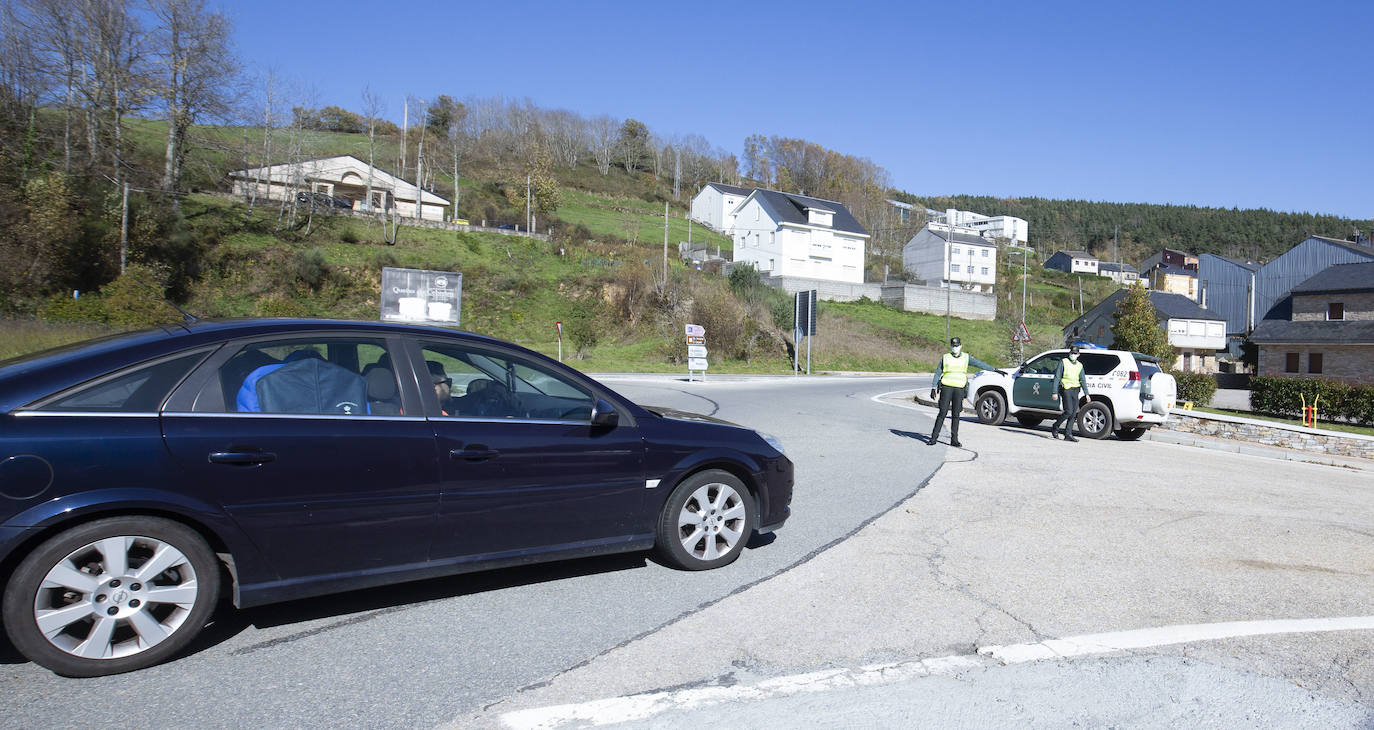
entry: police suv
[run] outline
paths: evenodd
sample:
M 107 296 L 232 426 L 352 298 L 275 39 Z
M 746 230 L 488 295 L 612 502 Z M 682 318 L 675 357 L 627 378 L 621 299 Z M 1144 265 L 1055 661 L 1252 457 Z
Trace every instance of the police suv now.
M 1077 424 L 1079 434 L 1094 439 L 1104 438 L 1114 431 L 1121 440 L 1137 440 L 1150 428 L 1164 423 L 1176 398 L 1177 388 L 1174 377 L 1161 371 L 1156 357 L 1121 350 L 1112 350 L 1083 344 L 1079 354 L 1088 387 L 1080 402 Z M 970 376 L 966 396 L 983 424 L 1001 424 L 1009 414 L 1025 427 L 1035 427 L 1045 420 L 1056 419 L 1061 412 L 1054 375 L 1059 362 L 1070 354 L 1067 349 L 1057 349 L 1040 354 L 1019 367 L 980 372 Z

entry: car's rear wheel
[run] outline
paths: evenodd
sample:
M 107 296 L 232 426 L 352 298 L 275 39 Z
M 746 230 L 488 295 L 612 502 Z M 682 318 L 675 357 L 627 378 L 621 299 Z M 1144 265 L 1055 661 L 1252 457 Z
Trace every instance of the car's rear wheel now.
M 667 563 L 686 570 L 703 570 L 724 566 L 738 558 L 753 530 L 753 504 L 749 491 L 737 477 L 722 470 L 708 470 L 694 475 L 678 484 L 669 497 L 660 516 L 656 538 L 656 547 Z
M 1078 428 L 1080 435 L 1094 439 L 1101 439 L 1107 437 L 1112 432 L 1112 416 L 1109 408 L 1100 402 L 1091 402 L 1082 409 L 1078 416 Z
M 173 521 L 148 517 L 118 517 L 98 520 L 66 530 L 43 542 L 18 565 L 6 589 L 3 601 L 3 618 L 7 632 L 15 647 L 29 659 L 59 674 L 77 677 L 99 676 L 136 670 L 164 661 L 188 645 L 206 624 L 219 596 L 220 570 L 213 552 L 194 530 Z
M 995 390 L 989 390 L 980 395 L 975 404 L 975 408 L 978 419 L 982 424 L 997 425 L 1002 423 L 1006 416 L 1006 402 L 1001 393 Z
M 1140 439 L 1148 429 L 1144 428 L 1130 427 L 1125 427 L 1116 432 L 1117 438 L 1124 441 L 1134 441 Z
M 1041 424 L 1045 418 L 1035 416 L 1017 415 L 1016 420 L 1023 426 L 1029 428 L 1034 428 Z

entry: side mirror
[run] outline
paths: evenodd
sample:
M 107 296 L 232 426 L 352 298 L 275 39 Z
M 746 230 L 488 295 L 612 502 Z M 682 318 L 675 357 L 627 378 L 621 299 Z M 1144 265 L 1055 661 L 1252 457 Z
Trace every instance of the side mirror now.
M 619 416 L 612 405 L 604 400 L 598 398 L 593 408 L 590 422 L 593 428 L 612 428 L 618 425 Z

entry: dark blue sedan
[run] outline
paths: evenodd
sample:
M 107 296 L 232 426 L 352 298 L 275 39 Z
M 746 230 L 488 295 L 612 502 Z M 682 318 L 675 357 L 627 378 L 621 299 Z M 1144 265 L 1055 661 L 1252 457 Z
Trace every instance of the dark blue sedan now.
M 670 565 L 689 570 L 722 567 L 737 558 L 753 533 L 774 531 L 788 518 L 794 468 L 776 440 L 749 429 L 697 415 L 640 407 L 584 375 L 535 352 L 491 338 L 421 326 L 314 320 L 198 322 L 105 338 L 0 364 L 0 577 L 4 579 L 3 622 L 13 645 L 28 658 L 65 676 L 95 676 L 134 670 L 165 660 L 184 648 L 206 624 L 222 593 L 242 607 L 501 566 L 653 548 Z

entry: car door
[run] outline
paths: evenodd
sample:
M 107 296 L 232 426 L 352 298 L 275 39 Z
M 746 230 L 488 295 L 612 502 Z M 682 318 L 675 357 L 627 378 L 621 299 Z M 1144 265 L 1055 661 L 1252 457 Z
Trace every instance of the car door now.
M 1044 410 L 1060 410 L 1060 404 L 1053 396 L 1057 394 L 1057 386 L 1054 382 L 1054 374 L 1064 354 L 1063 352 L 1045 354 L 1027 363 L 1016 375 L 1013 387 L 1013 400 L 1018 408 L 1028 408 Z
M 161 416 L 166 446 L 197 491 L 212 496 L 259 546 L 282 580 L 375 574 L 426 561 L 438 504 L 437 471 L 433 434 L 421 413 L 406 414 L 404 407 L 374 410 L 370 389 L 359 390 L 359 383 L 395 377 L 389 343 L 382 337 L 341 337 L 333 335 L 286 337 L 229 344 L 201 367 L 170 399 Z M 288 373 L 292 363 L 305 363 L 310 378 L 272 380 L 275 373 Z M 408 387 L 399 388 L 420 409 L 414 378 Z M 301 392 L 299 382 L 313 383 L 313 391 Z M 261 399 L 249 401 L 253 390 Z
M 642 524 L 644 446 L 637 423 L 624 411 L 614 427 L 592 427 L 590 415 L 600 395 L 590 384 L 552 363 L 518 352 L 464 342 L 431 340 L 417 342 L 417 372 L 428 372 L 435 389 L 429 412 L 438 447 L 440 477 L 440 510 L 432 556 L 437 560 L 477 560 L 566 548 L 588 548 L 622 542 L 629 536 L 652 532 L 652 526 Z

